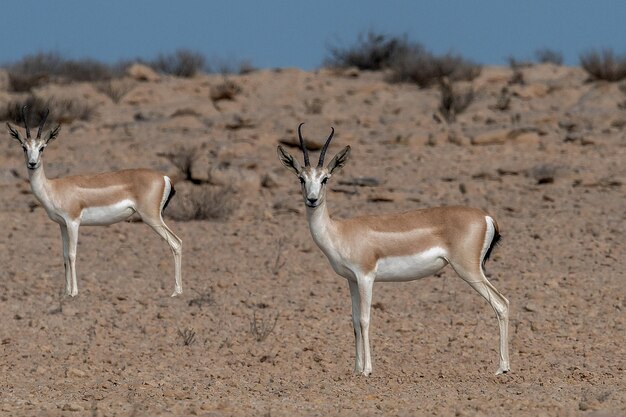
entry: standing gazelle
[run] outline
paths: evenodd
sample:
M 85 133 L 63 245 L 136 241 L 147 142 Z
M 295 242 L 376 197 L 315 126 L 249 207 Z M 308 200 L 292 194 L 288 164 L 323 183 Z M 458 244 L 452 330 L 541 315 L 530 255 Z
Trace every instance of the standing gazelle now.
M 489 302 L 497 316 L 500 334 L 500 358 L 497 374 L 509 372 L 508 335 L 508 300 L 488 281 L 483 272 L 483 264 L 500 237 L 495 220 L 480 209 L 458 206 L 430 208 L 397 214 L 363 216 L 346 219 L 331 219 L 326 204 L 326 185 L 329 178 L 346 163 L 351 149 L 348 145 L 334 157 L 327 167 L 323 166 L 325 153 L 334 133 L 333 129 L 321 151 L 319 162 L 315 168 L 311 166 L 299 125 L 298 132 L 305 163 L 304 167 L 279 144 L 278 151 L 279 160 L 299 178 L 306 208 L 308 223 L 313 239 L 327 257 L 335 272 L 348 280 L 352 302 L 352 317 L 355 336 L 355 347 L 356 353 L 355 372 L 368 376 L 372 371 L 369 338 L 369 327 L 373 285 L 375 281 L 388 282 L 408 281 L 430 276 L 450 264 L 457 274 Z
M 51 130 L 42 138 L 42 132 L 49 112 L 47 108 L 41 121 L 36 138 L 31 138 L 26 116 L 26 105 L 21 110 L 26 134 L 26 139 L 7 122 L 11 137 L 20 142 L 24 152 L 31 187 L 34 194 L 44 207 L 49 217 L 60 225 L 62 239 L 66 282 L 65 291 L 67 295 L 74 296 L 78 294 L 75 263 L 79 225 L 108 225 L 125 220 L 135 213 L 169 244 L 174 256 L 175 264 L 175 287 L 172 297 L 182 293 L 181 267 L 182 249 L 182 241 L 167 227 L 162 218 L 162 212 L 175 192 L 170 178 L 156 171 L 145 169 L 132 169 L 92 175 L 71 176 L 49 180 L 44 173 L 42 154 L 47 145 L 58 136 L 60 125 Z

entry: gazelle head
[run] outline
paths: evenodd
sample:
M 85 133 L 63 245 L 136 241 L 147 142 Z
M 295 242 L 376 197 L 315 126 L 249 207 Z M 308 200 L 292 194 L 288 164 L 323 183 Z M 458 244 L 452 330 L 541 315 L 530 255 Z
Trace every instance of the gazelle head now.
M 326 167 L 323 166 L 325 154 L 332 138 L 334 133 L 334 128 L 331 128 L 331 132 L 322 148 L 318 164 L 314 167 L 310 166 L 308 153 L 301 132 L 301 128 L 304 123 L 301 123 L 298 127 L 298 133 L 300 141 L 301 149 L 303 153 L 305 166 L 302 168 L 298 161 L 281 146 L 278 146 L 277 151 L 281 163 L 297 175 L 300 181 L 305 205 L 310 208 L 315 208 L 319 206 L 324 202 L 327 182 L 331 177 L 333 173 L 345 165 L 350 153 L 350 146 L 347 146 L 336 155 Z
M 23 148 L 26 161 L 27 168 L 31 170 L 37 169 L 41 164 L 41 158 L 43 151 L 48 144 L 50 142 L 56 138 L 60 129 L 60 125 L 59 125 L 47 132 L 44 138 L 41 137 L 44 126 L 49 113 L 49 109 L 46 110 L 42 117 L 38 130 L 36 138 L 32 138 L 27 121 L 26 113 L 27 105 L 22 108 L 22 117 L 24 124 L 26 134 L 26 138 L 23 138 L 17 129 L 16 129 L 8 123 L 7 124 L 11 137 L 19 142 Z

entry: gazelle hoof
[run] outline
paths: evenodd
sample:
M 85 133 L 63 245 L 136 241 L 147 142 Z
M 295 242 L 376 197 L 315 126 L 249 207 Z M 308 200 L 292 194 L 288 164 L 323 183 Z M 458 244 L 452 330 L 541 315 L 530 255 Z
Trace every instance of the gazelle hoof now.
M 172 293 L 171 297 L 175 297 L 181 294 L 182 294 L 182 289 L 177 289 Z
M 510 368 L 508 367 L 500 367 L 496 373 L 496 375 L 499 375 L 508 373 L 510 370 Z

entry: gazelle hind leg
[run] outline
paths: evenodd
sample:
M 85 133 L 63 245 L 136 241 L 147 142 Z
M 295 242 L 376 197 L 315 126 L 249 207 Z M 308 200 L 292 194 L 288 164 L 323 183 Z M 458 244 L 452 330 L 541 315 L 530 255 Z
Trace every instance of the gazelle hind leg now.
M 362 338 L 364 361 L 362 373 L 365 377 L 371 375 L 372 371 L 372 364 L 369 337 L 369 330 L 371 306 L 373 287 L 375 277 L 370 274 L 370 275 L 357 276 L 358 289 L 360 301 L 359 305 L 360 323 Z
M 77 277 L 75 264 L 77 249 L 78 233 L 80 224 L 77 222 L 68 222 L 66 230 L 68 235 L 68 255 L 71 277 L 71 290 L 69 295 L 73 297 L 78 294 L 77 281 Z
M 364 363 L 363 362 L 363 341 L 360 320 L 360 296 L 357 282 L 352 280 L 348 280 L 352 304 L 352 319 L 355 341 L 355 361 L 354 374 L 359 374 L 363 372 Z
M 167 242 L 174 256 L 175 268 L 175 288 L 172 297 L 182 294 L 182 279 L 181 275 L 182 263 L 182 240 L 171 231 L 166 225 L 161 218 L 160 218 L 158 223 L 148 222 L 144 221 L 160 236 Z
M 487 300 L 495 312 L 498 320 L 500 339 L 499 347 L 500 353 L 500 364 L 496 375 L 507 373 L 510 369 L 509 361 L 508 338 L 509 306 L 509 302 L 488 280 L 480 267 L 474 272 L 468 272 L 461 268 L 453 266 L 458 275 Z
M 72 287 L 71 275 L 71 271 L 69 257 L 69 240 L 67 228 L 63 223 L 60 226 L 62 240 L 63 250 L 63 254 L 65 274 L 65 295 L 71 295 Z

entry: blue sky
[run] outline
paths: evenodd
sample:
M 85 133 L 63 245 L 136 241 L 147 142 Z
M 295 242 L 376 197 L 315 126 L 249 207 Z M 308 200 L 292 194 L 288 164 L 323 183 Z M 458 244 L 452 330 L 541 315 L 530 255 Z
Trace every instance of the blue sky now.
M 14 0 L 3 3 L 3 17 L 0 26 L 0 63 L 13 62 L 28 54 L 44 51 L 56 51 L 69 58 L 93 58 L 107 62 L 140 57 L 148 59 L 183 47 L 203 53 L 210 60 L 249 61 L 258 68 L 287 67 L 318 68 L 326 55 L 328 45 L 351 45 L 359 34 L 370 30 L 395 35 L 407 34 L 411 40 L 418 41 L 435 53 L 454 52 L 484 64 L 507 65 L 507 57 L 532 60 L 535 50 L 546 47 L 561 52 L 569 65 L 577 65 L 579 54 L 592 48 L 611 48 L 619 54 L 626 53 L 626 0 L 487 0 L 377 1 L 319 0 L 315 1 L 279 0 L 236 0 L 220 1 L 180 0 L 176 1 L 156 0 Z

